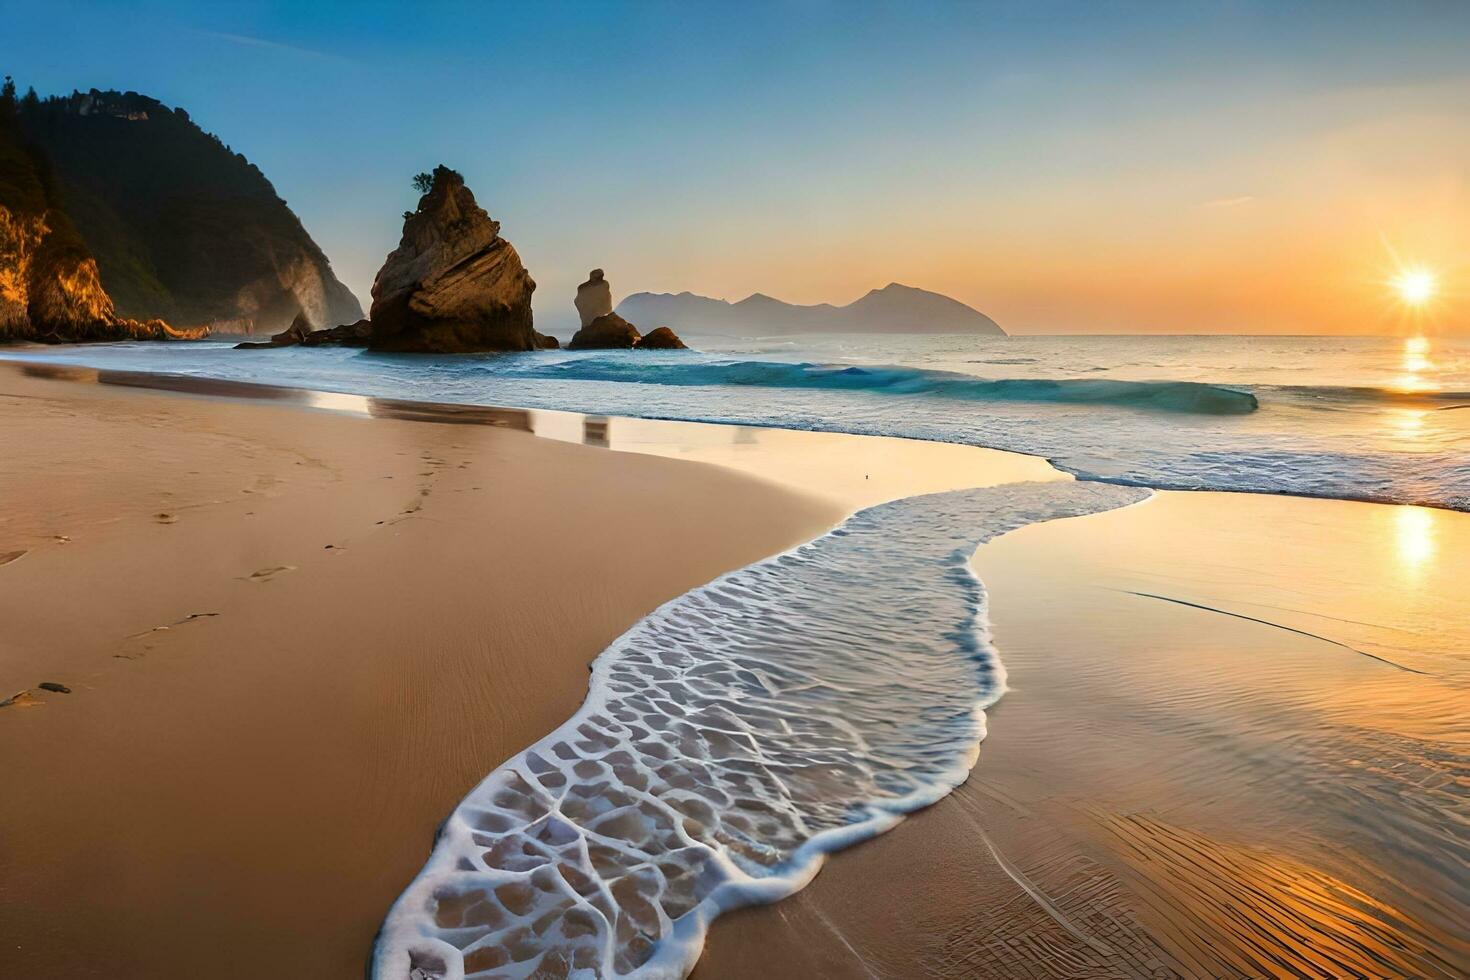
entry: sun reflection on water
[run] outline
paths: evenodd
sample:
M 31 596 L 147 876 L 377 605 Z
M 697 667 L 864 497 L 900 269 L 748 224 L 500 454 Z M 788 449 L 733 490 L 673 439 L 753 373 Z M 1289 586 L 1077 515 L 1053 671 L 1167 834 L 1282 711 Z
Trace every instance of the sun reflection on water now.
M 1394 389 L 1407 393 L 1413 393 L 1437 390 L 1439 385 L 1425 374 L 1434 371 L 1436 366 L 1430 359 L 1431 347 L 1429 339 L 1424 336 L 1414 336 L 1405 339 L 1399 368 L 1403 373 L 1397 376 L 1392 383 Z
M 1395 409 L 1390 416 L 1393 427 L 1397 434 L 1409 440 L 1416 440 L 1423 432 L 1428 410 L 1416 408 Z

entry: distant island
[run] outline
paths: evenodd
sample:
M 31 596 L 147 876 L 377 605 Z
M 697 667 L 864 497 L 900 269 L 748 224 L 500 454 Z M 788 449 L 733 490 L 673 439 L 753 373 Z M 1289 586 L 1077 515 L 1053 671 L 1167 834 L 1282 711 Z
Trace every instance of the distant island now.
M 617 308 L 617 313 L 635 322 L 666 324 L 679 331 L 758 335 L 808 333 L 930 333 L 1005 336 L 1005 332 L 993 319 L 957 300 L 937 293 L 892 282 L 845 306 L 792 304 L 758 293 L 734 303 L 686 292 L 675 294 L 641 292 L 628 295 Z
M 0 185 L 11 186 L 0 205 L 13 213 L 49 213 L 48 224 L 65 227 L 75 246 L 92 258 L 118 316 L 235 333 L 270 333 L 285 328 L 301 312 L 316 326 L 350 323 L 363 317 L 358 299 L 335 277 L 327 258 L 257 166 L 193 122 L 186 111 L 134 92 L 97 91 L 41 99 L 32 90 L 19 99 L 8 81 L 0 110 L 6 118 L 5 155 L 17 164 L 0 175 Z M 34 185 L 46 187 L 46 199 L 30 202 L 14 188 L 22 160 L 35 175 Z M 87 333 L 64 331 L 58 339 L 97 339 Z

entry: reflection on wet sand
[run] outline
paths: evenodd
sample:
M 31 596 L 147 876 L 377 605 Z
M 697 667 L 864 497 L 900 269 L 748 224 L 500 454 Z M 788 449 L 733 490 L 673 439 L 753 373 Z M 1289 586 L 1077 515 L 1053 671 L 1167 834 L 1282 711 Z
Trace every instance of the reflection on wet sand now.
M 610 420 L 604 416 L 598 416 L 588 415 L 583 417 L 583 444 L 596 447 L 605 448 L 610 447 L 609 434 Z
M 1470 552 L 1470 515 L 1419 508 L 1239 495 L 1163 493 L 1139 508 L 1022 530 L 980 549 L 975 563 L 991 594 L 993 628 L 1014 688 L 998 708 L 974 780 L 1054 820 L 1061 849 L 1086 854 L 1126 882 L 1144 928 L 1186 975 L 1457 976 L 1470 969 L 1470 842 L 1463 833 L 1464 792 L 1470 785 L 1470 729 L 1463 716 L 1470 683 L 1470 605 L 1445 556 Z M 1049 778 L 1043 787 L 1026 770 L 1045 752 Z
M 1034 525 L 983 545 L 973 562 L 986 587 L 993 638 L 1007 669 L 1009 692 L 989 713 L 989 733 L 969 781 L 899 831 L 835 857 L 806 891 L 775 909 L 755 909 L 717 924 L 695 980 L 732 976 L 1037 977 L 1456 977 L 1470 975 L 1470 844 L 1464 833 L 1465 798 L 1470 785 L 1470 730 L 1464 711 L 1470 680 L 1470 605 L 1453 556 L 1470 553 L 1470 514 L 1335 501 L 1209 493 L 1160 493 L 1147 502 L 1101 515 Z M 870 901 L 874 881 L 882 881 L 883 902 Z
M 1039 458 L 961 445 L 897 438 L 861 436 L 729 425 L 641 419 L 453 403 L 420 402 L 157 373 L 107 370 L 25 362 L 0 363 L 0 369 L 9 367 L 35 377 L 153 389 L 204 396 L 282 402 L 320 411 L 434 423 L 490 425 L 561 441 L 724 466 L 792 488 L 834 499 L 852 510 L 909 495 L 1011 482 L 1070 479 Z
M 486 425 L 533 433 L 532 413 L 526 410 L 459 404 L 437 403 L 433 404 L 373 397 L 366 398 L 368 415 L 378 418 L 456 424 Z

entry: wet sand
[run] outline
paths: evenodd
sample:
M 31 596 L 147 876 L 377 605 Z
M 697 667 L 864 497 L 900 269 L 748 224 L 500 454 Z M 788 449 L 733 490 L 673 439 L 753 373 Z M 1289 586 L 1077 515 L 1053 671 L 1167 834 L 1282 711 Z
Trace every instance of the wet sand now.
M 0 662 L 0 722 L 0 977 L 361 977 L 381 916 L 423 863 L 438 821 L 495 765 L 568 718 L 585 696 L 588 663 L 617 635 L 657 605 L 722 573 L 815 536 L 844 515 L 843 506 L 717 468 L 536 439 L 512 424 L 426 424 L 50 380 L 0 372 Z M 43 680 L 66 685 L 69 695 L 38 690 Z
M 834 856 L 809 888 L 781 905 L 737 912 L 717 922 L 695 977 L 1071 977 L 1462 976 L 1470 971 L 1470 839 L 1465 832 L 1465 799 L 1470 787 L 1470 602 L 1458 566 L 1470 549 L 1470 514 L 1267 496 L 1166 493 L 1121 511 L 1027 527 L 980 548 L 974 563 L 989 592 L 994 634 L 1012 689 L 989 713 L 989 734 L 968 784 L 883 837 Z

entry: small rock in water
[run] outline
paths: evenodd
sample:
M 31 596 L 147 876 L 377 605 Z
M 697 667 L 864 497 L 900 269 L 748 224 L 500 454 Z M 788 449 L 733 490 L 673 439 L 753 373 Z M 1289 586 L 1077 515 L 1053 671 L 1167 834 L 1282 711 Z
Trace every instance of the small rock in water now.
M 615 313 L 609 313 L 595 319 L 587 326 L 577 331 L 567 346 L 567 350 L 600 349 L 632 349 L 640 339 L 641 335 L 635 326 Z
M 636 349 L 646 350 L 666 349 L 664 350 L 687 349 L 687 345 L 667 326 L 661 326 L 642 336 L 634 345 Z
M 39 689 L 51 692 L 58 693 L 67 694 L 71 693 L 71 688 L 59 683 L 46 681 L 48 682 L 43 682 L 38 685 Z
M 313 332 L 313 327 L 311 321 L 304 312 L 299 312 L 287 329 L 271 337 L 269 341 L 261 342 L 243 342 L 235 345 L 235 349 L 267 349 L 302 344 Z

